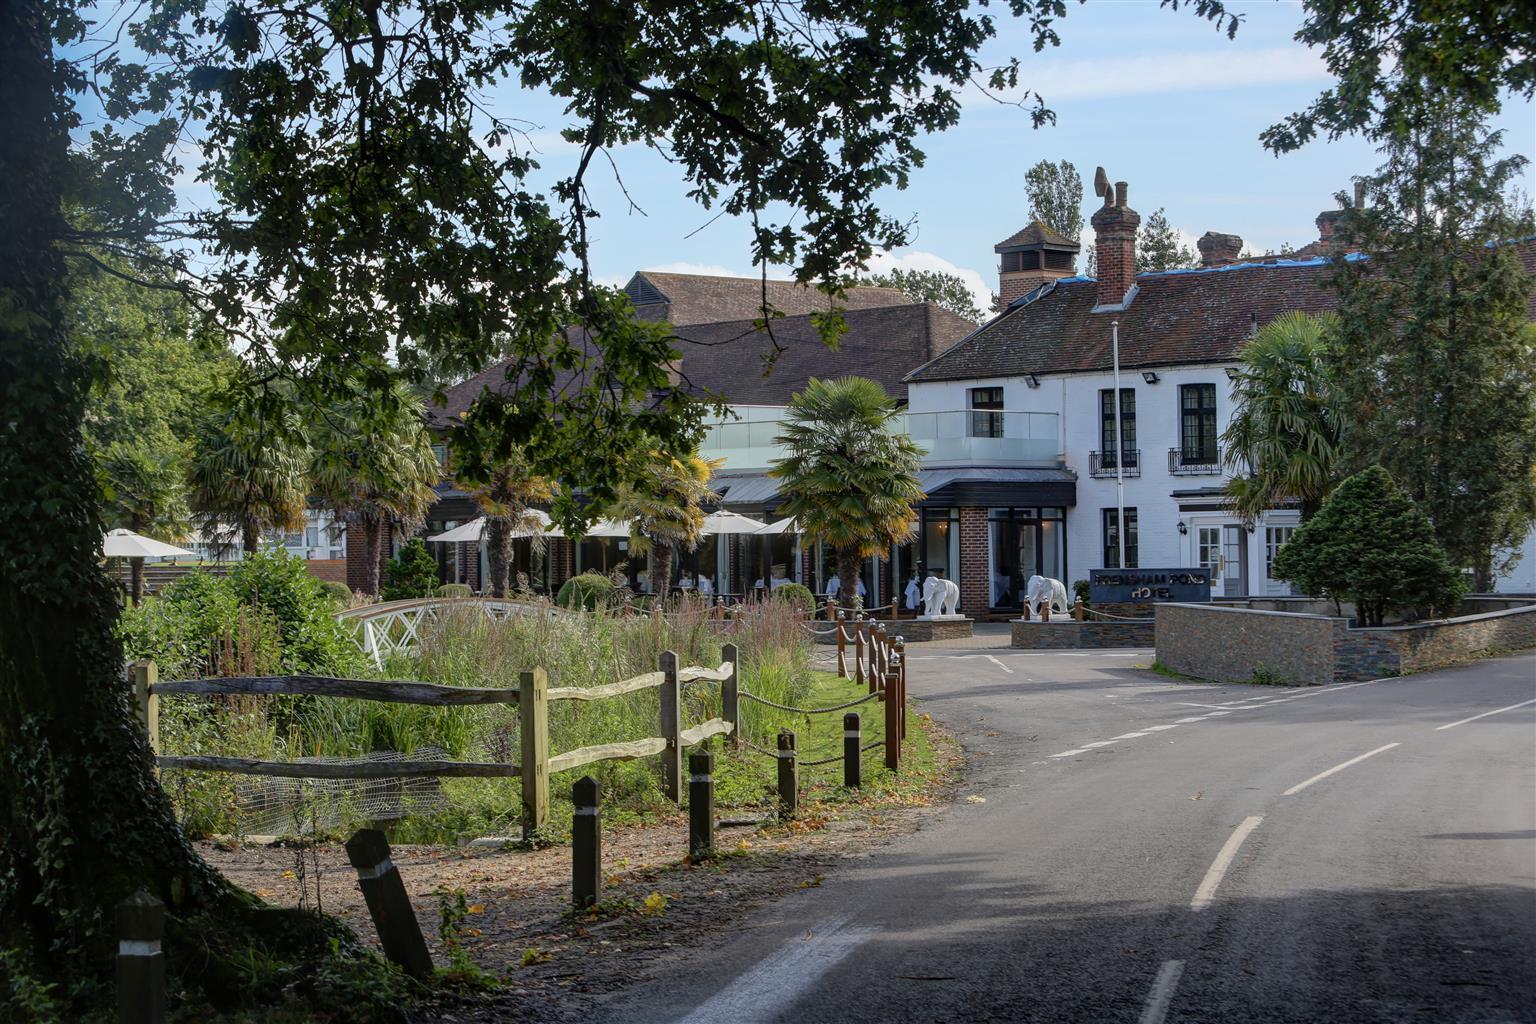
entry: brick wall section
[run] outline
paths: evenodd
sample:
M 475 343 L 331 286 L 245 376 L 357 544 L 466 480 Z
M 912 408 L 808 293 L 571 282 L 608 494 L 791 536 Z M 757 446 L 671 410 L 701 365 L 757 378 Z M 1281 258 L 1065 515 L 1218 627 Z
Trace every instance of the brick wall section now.
M 550 538 L 547 556 L 550 561 L 550 584 L 552 594 L 557 593 L 562 584 L 574 574 L 574 549 L 573 542 L 566 538 Z
M 1354 629 L 1342 618 L 1201 605 L 1158 605 L 1155 636 L 1158 662 L 1187 675 L 1227 682 L 1246 681 L 1258 673 L 1305 685 L 1364 680 L 1428 670 L 1461 663 L 1491 652 L 1536 648 L 1536 603 L 1519 608 L 1403 626 Z
M 959 511 L 960 547 L 960 613 L 973 617 L 985 617 L 990 606 L 988 557 L 990 549 L 988 513 L 985 507 L 961 507 Z
M 320 579 L 349 585 L 349 561 L 345 559 L 334 559 L 320 560 L 316 559 L 306 561 L 306 567 L 310 573 Z
M 1157 661 L 1171 670 L 1190 676 L 1224 682 L 1249 681 L 1258 673 L 1297 685 L 1319 685 L 1333 681 L 1335 620 L 1326 617 L 1187 604 L 1159 604 L 1156 609 L 1155 641 Z
M 1151 621 L 1130 623 L 1120 622 L 1078 622 L 1053 620 L 1049 622 L 1013 620 L 1011 647 L 1029 649 L 1092 649 L 1145 648 L 1154 646 L 1154 625 Z

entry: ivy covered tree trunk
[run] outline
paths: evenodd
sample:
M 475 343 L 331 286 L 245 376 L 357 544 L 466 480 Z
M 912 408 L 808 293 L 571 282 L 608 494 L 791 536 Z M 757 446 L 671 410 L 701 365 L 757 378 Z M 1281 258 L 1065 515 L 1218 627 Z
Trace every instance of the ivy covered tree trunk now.
M 242 543 L 242 552 L 243 556 L 253 555 L 259 551 L 262 530 L 260 521 L 254 515 L 245 515 L 241 521 Z
M 381 564 L 383 553 L 384 524 L 377 515 L 368 515 L 360 518 L 359 523 L 362 529 L 366 563 L 366 569 L 364 579 L 364 591 L 368 596 L 377 597 L 380 591 Z
M 59 183 L 64 176 L 68 136 L 55 110 L 48 6 L 36 1 L 0 5 L 0 96 L 5 97 L 8 130 L 0 145 L 0 173 L 11 189 L 0 209 L 0 402 L 5 422 L 0 438 L 0 617 L 0 888 L 0 948 L 20 951 L 22 969 L 54 982 L 79 1003 L 63 1019 L 81 1019 L 81 1008 L 110 999 L 115 904 L 143 887 L 168 908 L 167 959 L 188 987 L 239 992 L 229 941 L 250 947 L 254 920 L 273 921 L 275 916 L 209 868 L 188 843 L 153 772 L 149 743 L 131 710 L 120 645 L 113 630 L 117 610 L 113 584 L 96 559 L 102 532 L 93 473 L 80 441 L 90 370 L 68 346 L 64 326 L 67 275 L 54 241 L 64 234 Z M 322 919 L 287 916 L 286 954 L 267 946 L 282 961 L 325 947 Z
M 512 558 L 512 532 L 510 518 L 505 516 L 489 516 L 486 521 L 487 555 L 491 596 L 497 598 L 506 598 L 510 588 L 510 569 Z

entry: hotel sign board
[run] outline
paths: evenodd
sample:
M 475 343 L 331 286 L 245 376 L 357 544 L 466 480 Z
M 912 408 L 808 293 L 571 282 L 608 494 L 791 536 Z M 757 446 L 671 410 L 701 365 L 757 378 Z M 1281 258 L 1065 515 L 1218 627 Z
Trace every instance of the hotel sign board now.
M 1090 569 L 1090 593 L 1092 603 L 1207 602 L 1211 599 L 1211 582 L 1209 570 L 1202 567 L 1181 567 L 1177 568 Z

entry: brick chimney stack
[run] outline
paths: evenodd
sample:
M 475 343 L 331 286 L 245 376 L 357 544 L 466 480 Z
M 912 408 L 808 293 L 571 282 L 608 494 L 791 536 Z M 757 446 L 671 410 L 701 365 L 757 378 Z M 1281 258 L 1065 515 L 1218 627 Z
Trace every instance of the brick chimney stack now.
M 1212 231 L 1205 234 L 1196 243 L 1201 255 L 1203 267 L 1212 267 L 1232 263 L 1240 258 L 1243 242 L 1240 236 Z
M 1104 205 L 1093 214 L 1090 222 L 1095 231 L 1098 281 L 1097 302 L 1099 306 L 1117 307 L 1122 305 L 1134 282 L 1136 273 L 1135 250 L 1137 232 L 1141 219 L 1138 213 L 1126 205 L 1128 186 L 1124 180 L 1111 185 L 1104 168 L 1098 167 L 1095 176 L 1095 193 L 1104 198 Z
M 1335 248 L 1342 244 L 1336 237 L 1339 224 L 1347 213 L 1341 200 L 1341 209 L 1325 210 L 1318 215 L 1315 222 L 1318 229 L 1320 247 L 1326 250 Z M 1355 182 L 1353 208 L 1362 209 L 1365 205 L 1365 187 L 1363 182 Z

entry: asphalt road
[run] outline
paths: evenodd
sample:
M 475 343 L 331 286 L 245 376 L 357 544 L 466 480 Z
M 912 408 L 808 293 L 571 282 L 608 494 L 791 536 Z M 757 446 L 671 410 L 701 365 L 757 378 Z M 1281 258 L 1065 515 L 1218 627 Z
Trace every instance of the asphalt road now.
M 972 765 L 962 797 L 919 832 L 783 901 L 657 979 L 611 998 L 594 1021 L 625 1022 L 1096 1022 L 1536 1022 L 1536 657 L 1528 655 L 1395 680 L 1307 690 L 1182 684 L 1139 670 L 1151 657 L 924 650 L 910 664 L 911 695 L 962 738 Z

